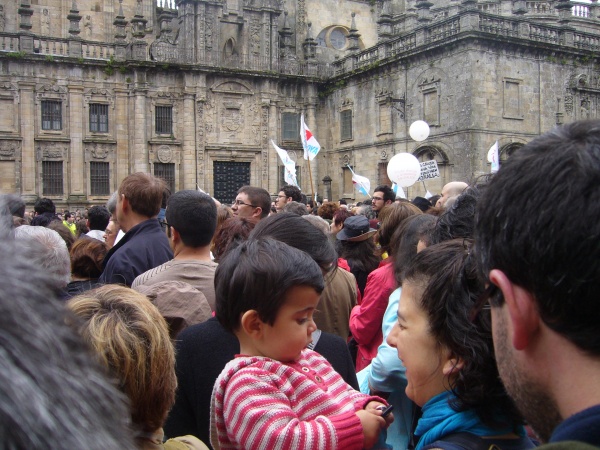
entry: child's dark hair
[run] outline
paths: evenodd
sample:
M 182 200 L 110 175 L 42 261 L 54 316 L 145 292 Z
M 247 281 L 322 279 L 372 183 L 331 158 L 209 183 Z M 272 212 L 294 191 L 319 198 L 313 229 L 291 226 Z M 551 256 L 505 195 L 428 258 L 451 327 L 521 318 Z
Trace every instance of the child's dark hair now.
M 220 262 L 215 274 L 216 316 L 223 327 L 232 332 L 239 328 L 241 316 L 248 310 L 257 310 L 260 320 L 272 326 L 280 307 L 284 304 L 287 291 L 292 287 L 301 285 L 312 287 L 320 294 L 324 288 L 323 274 L 316 262 L 306 253 L 270 238 L 250 239 L 228 252 Z

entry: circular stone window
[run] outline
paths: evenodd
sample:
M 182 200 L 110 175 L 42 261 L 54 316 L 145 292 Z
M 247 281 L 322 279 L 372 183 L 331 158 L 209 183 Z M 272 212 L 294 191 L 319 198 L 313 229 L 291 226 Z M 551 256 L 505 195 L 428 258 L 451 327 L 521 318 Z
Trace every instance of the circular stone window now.
M 334 28 L 331 32 L 329 36 L 329 40 L 333 48 L 338 49 L 336 50 L 341 50 L 345 48 L 347 44 L 347 40 L 346 36 L 342 30 L 338 28 Z

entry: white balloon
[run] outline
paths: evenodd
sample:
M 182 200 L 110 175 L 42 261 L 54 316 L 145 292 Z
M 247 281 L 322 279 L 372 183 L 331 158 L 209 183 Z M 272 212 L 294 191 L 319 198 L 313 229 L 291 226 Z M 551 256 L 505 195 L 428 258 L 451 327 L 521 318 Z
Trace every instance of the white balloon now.
M 421 120 L 417 120 L 411 124 L 409 130 L 409 134 L 413 140 L 419 142 L 425 140 L 429 136 L 430 130 L 429 126 L 426 122 Z
M 387 167 L 388 178 L 402 187 L 408 187 L 414 184 L 420 176 L 421 172 L 421 167 L 417 158 L 413 155 L 409 153 L 400 153 L 393 156 L 390 160 Z

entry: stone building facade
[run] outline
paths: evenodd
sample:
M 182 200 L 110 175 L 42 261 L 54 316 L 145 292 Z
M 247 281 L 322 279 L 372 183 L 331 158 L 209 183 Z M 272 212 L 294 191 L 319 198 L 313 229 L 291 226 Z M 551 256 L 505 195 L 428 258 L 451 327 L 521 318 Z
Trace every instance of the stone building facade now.
M 271 138 L 296 161 L 302 191 L 334 199 L 365 200 L 352 186 L 349 167 L 371 180 L 371 186 L 387 182 L 386 165 L 394 154 L 407 151 L 422 160 L 437 159 L 442 178 L 408 187 L 408 196 L 440 191 L 445 182 L 459 179 L 469 181 L 490 170 L 485 155 L 492 144 L 498 140 L 502 158 L 552 126 L 576 119 L 598 117 L 600 110 L 600 74 L 596 55 L 600 42 L 598 4 L 550 0 L 394 0 L 103 0 L 86 2 L 71 0 L 23 0 L 0 6 L 0 191 L 20 193 L 30 204 L 41 196 L 51 197 L 61 207 L 73 208 L 104 202 L 128 173 L 147 170 L 165 178 L 173 190 L 202 188 L 226 203 L 232 200 L 239 185 L 259 185 L 275 195 L 283 182 L 283 168 L 270 142 Z M 323 148 L 309 168 L 303 159 L 299 133 L 300 113 Z M 409 124 L 420 119 L 429 122 L 430 137 L 419 144 L 408 137 Z

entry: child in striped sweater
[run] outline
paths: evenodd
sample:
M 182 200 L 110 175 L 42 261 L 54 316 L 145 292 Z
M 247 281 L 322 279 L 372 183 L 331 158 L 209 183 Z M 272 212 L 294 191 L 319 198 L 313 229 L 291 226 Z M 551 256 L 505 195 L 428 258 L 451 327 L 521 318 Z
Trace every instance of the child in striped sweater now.
M 312 317 L 324 285 L 321 269 L 307 254 L 275 240 L 267 238 L 249 240 L 229 252 L 220 263 L 215 276 L 217 318 L 225 328 L 235 333 L 240 342 L 240 354 L 225 367 L 214 386 L 211 409 L 211 443 L 215 449 L 284 449 L 311 448 L 344 450 L 370 448 L 376 443 L 380 430 L 393 421 L 393 416 L 381 417 L 384 400 L 357 392 L 347 385 L 322 356 L 306 348 L 316 327 Z

